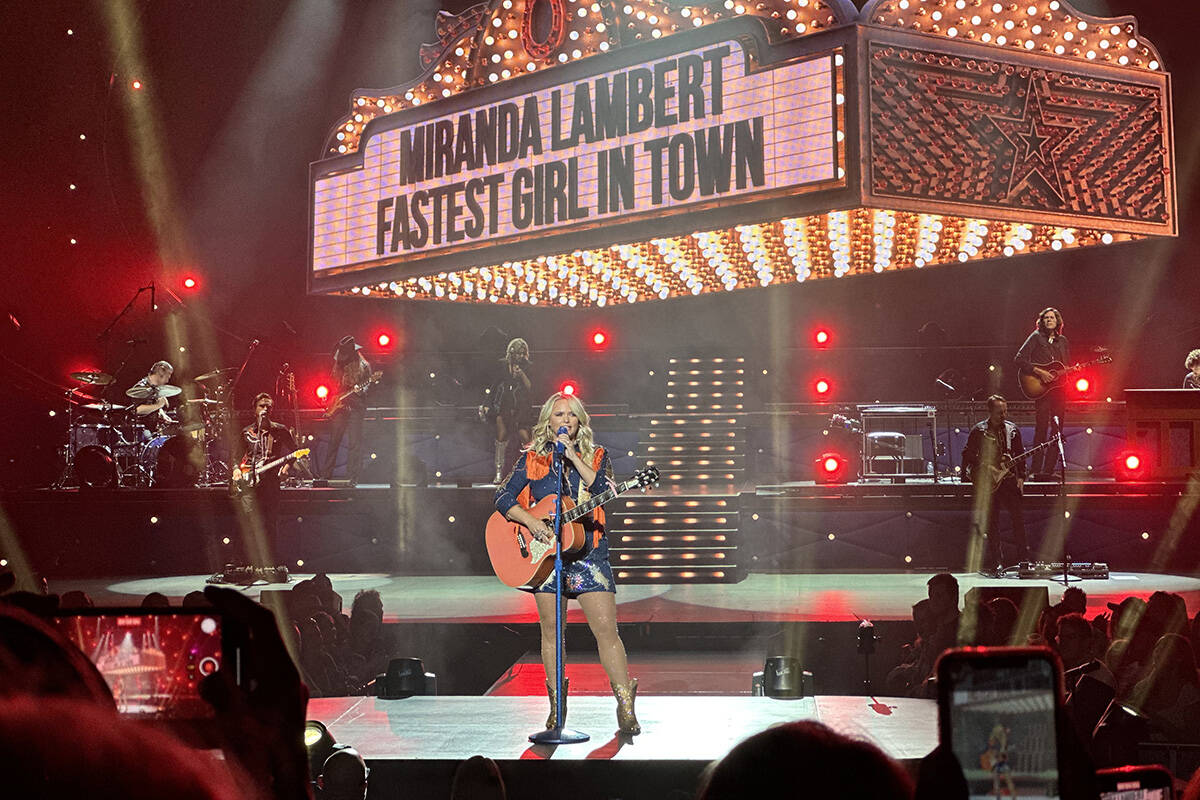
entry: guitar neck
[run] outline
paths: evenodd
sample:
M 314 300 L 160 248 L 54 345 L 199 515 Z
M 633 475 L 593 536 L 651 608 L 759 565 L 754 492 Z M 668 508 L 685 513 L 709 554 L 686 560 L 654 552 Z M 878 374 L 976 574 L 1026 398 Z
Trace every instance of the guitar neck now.
M 627 481 L 607 490 L 600 494 L 593 497 L 564 514 L 563 523 L 569 523 L 585 515 L 594 509 L 615 498 L 632 487 L 634 481 Z

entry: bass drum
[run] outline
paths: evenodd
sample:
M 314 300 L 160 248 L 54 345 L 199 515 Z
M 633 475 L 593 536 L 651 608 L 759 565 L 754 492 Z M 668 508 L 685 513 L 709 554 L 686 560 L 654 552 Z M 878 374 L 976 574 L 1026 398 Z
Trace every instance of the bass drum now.
M 117 461 L 107 447 L 92 444 L 80 447 L 74 455 L 74 471 L 82 489 L 114 488 L 120 485 L 121 473 Z
M 140 461 L 141 467 L 149 486 L 155 488 L 190 488 L 196 486 L 205 468 L 205 458 L 203 449 L 198 441 L 186 436 L 164 436 L 154 437 L 143 449 Z

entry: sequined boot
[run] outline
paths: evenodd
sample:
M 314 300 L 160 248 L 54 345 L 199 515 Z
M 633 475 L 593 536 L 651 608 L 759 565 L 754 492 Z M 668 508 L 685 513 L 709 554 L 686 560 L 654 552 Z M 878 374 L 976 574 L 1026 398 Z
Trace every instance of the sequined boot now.
M 494 442 L 495 449 L 494 454 L 494 463 L 495 469 L 494 484 L 499 485 L 503 479 L 503 471 L 505 464 L 505 459 L 507 442 L 499 441 Z
M 550 706 L 550 711 L 546 723 L 546 729 L 552 729 L 558 727 L 555 685 L 548 683 L 546 685 Z M 569 686 L 569 678 L 564 677 L 563 684 L 563 696 L 562 700 L 564 720 L 566 715 Z
M 617 702 L 617 719 L 620 732 L 634 735 L 641 734 L 641 727 L 636 718 L 634 707 L 637 689 L 637 679 L 633 678 L 628 684 L 621 686 L 611 683 L 612 690 Z

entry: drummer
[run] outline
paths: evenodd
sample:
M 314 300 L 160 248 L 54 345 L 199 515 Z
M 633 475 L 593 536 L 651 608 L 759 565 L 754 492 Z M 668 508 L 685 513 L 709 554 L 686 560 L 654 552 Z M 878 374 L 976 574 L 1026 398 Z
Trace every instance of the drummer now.
M 138 403 L 133 409 L 138 416 L 145 416 L 156 412 L 163 421 L 175 422 L 166 412 L 168 398 L 165 393 L 160 394 L 159 388 L 168 384 L 173 373 L 173 366 L 165 360 L 159 360 L 152 365 L 148 374 L 127 391 L 127 395 L 144 401 Z

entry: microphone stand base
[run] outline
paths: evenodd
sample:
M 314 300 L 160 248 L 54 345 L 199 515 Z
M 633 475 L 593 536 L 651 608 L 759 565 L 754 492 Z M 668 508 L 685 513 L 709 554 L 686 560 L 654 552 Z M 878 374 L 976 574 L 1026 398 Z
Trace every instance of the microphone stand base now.
M 534 744 L 555 745 L 579 743 L 587 741 L 591 738 L 588 734 L 568 728 L 556 727 L 529 735 L 528 740 Z

